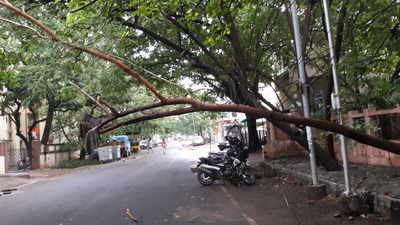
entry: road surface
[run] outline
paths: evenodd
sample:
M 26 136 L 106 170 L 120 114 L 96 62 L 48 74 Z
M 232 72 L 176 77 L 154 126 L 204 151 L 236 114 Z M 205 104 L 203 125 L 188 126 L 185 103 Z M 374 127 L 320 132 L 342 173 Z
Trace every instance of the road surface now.
M 102 165 L 83 169 L 78 172 L 19 188 L 16 192 L 10 195 L 0 197 L 0 225 L 128 225 L 132 224 L 159 225 L 215 224 L 222 225 L 274 225 L 279 224 L 286 225 L 309 224 L 347 224 L 346 218 L 333 218 L 335 211 L 332 205 L 325 203 L 322 207 L 306 203 L 301 186 L 288 189 L 282 188 L 282 179 L 269 179 L 258 185 L 238 188 L 229 184 L 218 183 L 208 187 L 201 186 L 189 169 L 199 156 L 207 153 L 207 151 L 193 150 L 171 143 L 165 156 L 159 148 L 152 153 L 140 153 L 143 157 L 139 159 Z M 138 223 L 131 220 L 127 214 L 127 208 L 138 219 Z M 351 224 L 368 224 L 362 220 L 355 220 Z

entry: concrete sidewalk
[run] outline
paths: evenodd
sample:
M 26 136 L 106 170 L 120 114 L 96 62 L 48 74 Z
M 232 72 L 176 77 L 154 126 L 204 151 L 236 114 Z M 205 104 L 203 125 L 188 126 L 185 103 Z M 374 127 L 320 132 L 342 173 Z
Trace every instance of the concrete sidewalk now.
M 351 164 L 349 167 L 350 183 L 351 181 L 352 192 L 359 194 L 368 193 L 372 195 L 374 200 L 374 211 L 385 217 L 391 217 L 391 201 L 399 201 L 400 195 L 400 168 Z M 285 158 L 270 160 L 265 160 L 265 162 L 275 170 L 279 174 L 283 174 L 292 176 L 308 184 L 312 183 L 309 161 L 304 157 L 291 157 L 289 158 Z M 333 193 L 337 195 L 343 193 L 345 187 L 344 182 L 343 171 L 335 171 L 329 172 L 319 166 L 317 171 L 319 182 L 325 184 L 327 187 L 328 193 Z M 253 162 L 257 162 L 264 161 L 260 152 L 252 155 Z
M 357 217 L 347 216 L 342 212 L 341 199 L 337 194 L 337 192 L 341 193 L 345 185 L 341 183 L 342 172 L 331 172 L 336 179 L 331 181 L 328 177 L 329 172 L 323 172 L 323 168 L 319 168 L 320 180 L 326 183 L 330 192 L 326 198 L 318 201 L 309 201 L 307 198 L 307 185 L 311 183 L 311 178 L 308 174 L 309 166 L 308 162 L 305 158 L 301 159 L 292 158 L 288 159 L 272 160 L 264 160 L 262 152 L 256 152 L 249 155 L 248 161 L 253 168 L 260 170 L 259 163 L 264 162 L 273 167 L 278 172 L 278 176 L 272 177 L 263 177 L 257 180 L 256 186 L 250 187 L 235 188 L 228 185 L 226 187 L 248 216 L 255 219 L 260 224 L 322 224 L 326 225 L 335 224 L 390 225 L 398 224 L 385 217 L 370 214 Z M 194 150 L 199 151 L 215 152 L 219 151 L 216 144 L 207 145 L 192 147 Z M 244 188 L 251 188 L 251 191 L 243 193 Z M 361 183 L 361 188 L 367 188 L 366 183 Z M 294 162 L 299 162 L 296 167 Z M 273 173 L 268 173 L 266 168 L 267 175 Z
M 64 175 L 70 173 L 77 169 L 37 169 L 39 170 L 35 170 L 23 172 L 14 172 L 8 173 L 5 175 L 1 175 L 0 178 L 0 193 L 5 190 L 13 189 L 17 189 L 23 186 L 24 186 L 55 177 Z
M 73 173 L 92 168 L 106 166 L 116 163 L 122 163 L 128 160 L 136 160 L 145 157 L 146 153 L 142 154 L 137 154 L 135 158 L 132 156 L 127 159 L 125 158 L 121 159 L 121 160 L 110 163 L 104 164 L 90 165 L 69 169 L 46 168 L 33 170 L 10 172 L 4 175 L 0 175 L 0 195 L 3 190 L 17 189 L 22 187 L 28 185 L 42 181 Z

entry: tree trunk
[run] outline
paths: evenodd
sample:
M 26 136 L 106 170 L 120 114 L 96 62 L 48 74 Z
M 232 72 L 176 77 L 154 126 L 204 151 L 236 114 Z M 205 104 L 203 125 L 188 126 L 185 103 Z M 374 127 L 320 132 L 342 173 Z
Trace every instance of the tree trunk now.
M 81 148 L 80 157 L 80 159 L 84 159 L 86 154 L 90 155 L 92 152 L 92 150 L 98 147 L 100 142 L 100 134 L 98 130 L 90 130 L 99 124 L 101 123 L 101 119 L 95 117 L 87 113 L 85 113 L 85 114 L 80 125 L 80 137 L 83 144 Z
M 47 111 L 45 127 L 44 126 L 43 134 L 41 138 L 41 144 L 46 145 L 47 145 L 50 137 L 52 127 L 52 123 L 54 118 L 55 108 L 55 104 L 53 100 L 49 98 L 48 103 L 48 111 Z
M 333 88 L 332 84 L 333 86 L 332 73 L 329 77 L 329 80 L 328 89 L 325 96 L 324 95 L 325 101 L 325 106 L 324 119 L 328 121 L 331 121 L 331 106 L 332 108 L 331 96 Z M 332 158 L 336 160 L 336 158 L 334 148 L 334 136 L 331 134 L 330 134 L 325 137 L 325 145 L 328 152 L 331 156 Z
M 271 120 L 279 120 L 292 123 L 311 126 L 326 130 L 340 133 L 355 140 L 378 147 L 382 147 L 397 153 L 396 148 L 399 144 L 392 142 L 386 142 L 376 138 L 360 133 L 348 128 L 324 121 L 320 121 L 313 119 L 305 119 L 297 117 L 292 117 L 275 112 L 261 111 L 256 108 L 241 106 L 241 112 L 251 113 L 260 117 L 267 117 Z M 61 43 L 66 46 L 85 52 L 114 64 L 124 71 L 128 73 L 136 79 L 159 99 L 163 104 L 172 103 L 172 101 L 162 95 L 155 86 L 138 73 L 132 70 L 125 64 L 116 58 L 95 50 L 89 48 L 85 48 L 76 44 L 62 40 L 54 31 L 39 21 L 5 1 L 0 1 L 0 5 L 8 8 L 36 25 L 47 34 L 50 40 Z M 237 33 L 233 25 L 230 33 L 227 37 L 233 42 L 232 46 L 236 52 L 235 58 L 240 60 L 236 60 L 243 68 L 247 68 L 246 63 L 241 56 L 237 54 L 244 51 L 240 45 L 240 38 L 234 37 Z M 109 127 L 109 129 L 115 129 L 116 127 L 146 119 L 162 115 L 167 116 L 170 114 L 181 114 L 189 112 L 193 112 L 197 109 L 193 107 L 191 108 L 183 109 L 178 112 L 167 112 L 164 114 L 154 114 L 128 120 L 120 123 L 116 126 Z M 193 105 L 203 108 L 204 111 L 229 111 L 238 112 L 237 106 L 205 104 L 193 101 Z M 316 145 L 317 158 L 322 159 L 322 163 L 326 164 L 328 170 L 334 167 L 338 169 L 338 165 L 336 161 L 332 161 L 330 156 L 323 151 Z M 288 125 L 275 122 L 274 124 L 280 124 L 281 129 L 288 133 L 291 137 L 304 146 L 306 146 L 306 142 L 304 138 L 304 134 L 300 137 L 296 136 L 297 130 L 292 128 Z M 213 70 L 207 69 L 214 74 L 218 74 Z M 227 19 L 233 21 L 229 16 Z M 178 51 L 183 53 L 187 51 Z M 116 118 L 120 115 L 117 115 L 113 118 Z M 233 24 L 229 20 L 228 23 Z M 183 49 L 175 45 L 179 49 Z M 179 102 L 183 103 L 184 101 Z
M 10 116 L 12 117 L 15 124 L 16 134 L 23 142 L 27 151 L 28 159 L 30 162 L 32 159 L 32 149 L 31 142 L 28 138 L 28 137 L 23 134 L 21 130 L 21 119 L 20 115 L 21 115 L 19 111 L 21 107 L 21 104 L 16 102 L 17 106 L 16 108 Z M 22 153 L 20 160 L 25 160 L 22 157 L 26 157 L 26 155 Z
M 248 132 L 248 143 L 249 149 L 252 153 L 261 149 L 261 144 L 258 135 L 257 131 L 256 118 L 253 117 L 247 114 L 246 115 L 247 126 Z
M 336 155 L 334 149 L 334 135 L 332 134 L 328 134 L 330 135 L 327 135 L 325 139 L 325 143 L 327 151 L 331 156 L 333 159 L 337 160 L 336 157 Z
M 29 135 L 29 131 L 27 136 L 26 136 L 21 132 L 20 127 L 20 120 L 19 118 L 17 123 L 16 121 L 16 127 L 17 127 L 16 131 L 16 135 L 22 140 L 24 144 L 26 149 L 26 156 L 25 153 L 21 154 L 21 156 L 20 160 L 25 160 L 25 157 L 28 156 L 28 159 L 27 159 L 30 163 L 31 166 L 33 154 L 32 151 L 32 134 Z
M 33 155 L 33 149 L 32 145 L 33 139 L 32 133 L 31 133 L 27 136 L 29 136 L 28 141 L 28 143 L 26 147 L 27 147 L 27 151 L 29 163 L 32 167 L 32 165 Z M 31 166 L 31 170 L 32 168 Z
M 82 145 L 81 147 L 79 159 L 81 160 L 85 159 L 86 151 L 85 147 Z
M 307 139 L 305 133 L 298 130 L 289 126 L 288 124 L 267 119 L 269 120 L 272 124 L 280 129 L 288 135 L 295 141 L 308 151 L 308 146 Z M 332 158 L 330 154 L 322 148 L 319 144 L 314 142 L 315 151 L 317 160 L 327 171 L 336 171 L 340 169 L 341 168 L 338 163 L 334 158 Z

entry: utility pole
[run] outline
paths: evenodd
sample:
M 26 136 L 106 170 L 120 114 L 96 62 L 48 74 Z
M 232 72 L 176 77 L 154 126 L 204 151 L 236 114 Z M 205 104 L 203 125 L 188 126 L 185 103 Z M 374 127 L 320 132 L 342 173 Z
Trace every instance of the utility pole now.
M 193 135 L 196 136 L 196 129 L 195 125 L 194 112 L 190 114 L 192 114 L 193 131 Z
M 329 13 L 329 6 L 327 0 L 323 0 L 323 4 L 325 17 L 325 21 L 328 39 L 330 55 L 331 60 L 333 80 L 334 86 L 334 93 L 332 93 L 332 103 L 333 109 L 337 109 L 337 113 L 339 124 L 342 125 L 343 123 L 341 111 L 341 106 L 339 96 L 339 88 L 337 75 L 336 70 L 336 61 L 331 32 L 331 29 Z M 351 193 L 350 180 L 349 178 L 348 167 L 347 151 L 346 146 L 345 139 L 343 135 L 339 135 L 340 140 L 341 152 L 342 159 L 344 172 L 345 188 L 345 194 L 347 195 Z
M 302 94 L 303 110 L 305 118 L 310 118 L 309 103 L 309 99 L 308 86 L 305 74 L 305 70 L 304 59 L 302 51 L 302 44 L 299 27 L 297 13 L 297 7 L 296 0 L 291 0 L 290 5 L 291 10 L 292 20 L 294 30 L 296 53 L 297 57 L 299 74 Z M 308 145 L 311 171 L 312 179 L 313 186 L 318 185 L 317 173 L 316 168 L 316 159 L 314 145 L 313 140 L 313 136 L 311 127 L 306 126 L 306 133 Z

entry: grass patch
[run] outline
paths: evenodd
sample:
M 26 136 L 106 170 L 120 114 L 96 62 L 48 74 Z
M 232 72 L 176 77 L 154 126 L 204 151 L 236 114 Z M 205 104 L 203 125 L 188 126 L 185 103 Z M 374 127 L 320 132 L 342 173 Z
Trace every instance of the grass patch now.
M 100 162 L 96 160 L 91 160 L 87 159 L 83 160 L 76 159 L 72 159 L 70 160 L 66 160 L 62 161 L 58 167 L 59 168 L 74 168 L 91 165 L 95 165 L 100 164 Z

